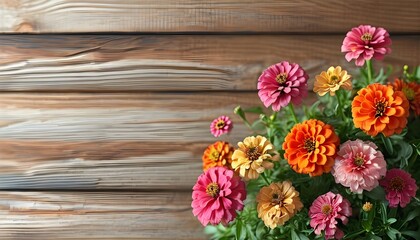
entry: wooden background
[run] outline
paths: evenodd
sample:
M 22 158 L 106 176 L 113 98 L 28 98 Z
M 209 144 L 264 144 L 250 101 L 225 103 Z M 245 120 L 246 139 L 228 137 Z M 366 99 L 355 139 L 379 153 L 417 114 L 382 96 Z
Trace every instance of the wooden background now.
M 249 134 L 232 112 L 235 105 L 248 106 L 261 105 L 255 91 L 258 76 L 267 66 L 286 59 L 301 64 L 313 79 L 316 74 L 332 65 L 341 65 L 352 73 L 356 71 L 354 64 L 346 62 L 340 48 L 346 32 L 359 24 L 369 24 L 386 28 L 391 33 L 393 53 L 385 58 L 383 65 L 391 64 L 398 70 L 405 64 L 420 65 L 420 0 L 347 1 L 339 0 L 308 1 L 264 0 L 211 1 L 171 0 L 0 0 L 0 239 L 204 239 L 203 229 L 191 213 L 191 188 L 201 171 L 201 155 L 206 146 L 215 141 L 208 131 L 211 120 L 221 114 L 232 116 L 237 124 L 232 134 L 221 139 L 235 143 Z

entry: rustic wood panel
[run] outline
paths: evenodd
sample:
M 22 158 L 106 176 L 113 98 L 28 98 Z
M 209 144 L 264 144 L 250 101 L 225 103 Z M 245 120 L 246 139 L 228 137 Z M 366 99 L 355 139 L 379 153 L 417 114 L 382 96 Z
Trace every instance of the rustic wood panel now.
M 228 93 L 206 93 L 192 94 L 188 93 L 170 94 L 161 93 L 139 94 L 13 94 L 0 94 L 0 189 L 190 189 L 201 172 L 201 155 L 207 145 L 217 140 L 210 134 L 209 125 L 212 119 L 222 114 L 231 116 L 236 124 L 231 134 L 220 138 L 233 144 L 251 134 L 233 113 L 234 106 L 240 105 L 244 107 L 256 105 L 261 105 L 256 93 Z
M 34 192 L 0 191 L 0 239 L 36 240 L 61 239 L 113 239 L 117 240 L 124 239 L 204 239 L 203 229 L 198 221 L 193 216 L 191 210 L 191 192 L 133 192 L 129 193 L 111 192 Z
M 293 35 L 277 36 L 146 36 L 55 36 L 1 35 L 0 40 L 0 91 L 160 91 L 247 90 L 255 90 L 257 79 L 263 69 L 282 60 L 298 62 L 307 70 L 312 79 L 315 75 L 333 65 L 341 65 L 351 72 L 357 74 L 358 72 L 353 62 L 348 64 L 340 50 L 344 35 L 324 36 Z M 414 65 L 420 64 L 420 35 L 414 36 L 393 37 L 393 53 L 385 58 L 383 64 L 392 64 L 396 70 L 401 69 L 403 64 Z
M 205 1 L 183 0 L 141 0 L 137 1 L 127 0 L 89 0 L 85 1 L 77 0 L 1 0 L 0 5 L 0 32 L 54 33 L 61 32 L 342 32 L 354 26 L 362 23 L 383 26 L 394 32 L 420 32 L 419 0 L 406 0 L 402 1 L 384 0 L 379 2 L 360 0 L 347 1 L 329 0 L 320 1 L 316 0 L 303 1 L 275 0 L 266 0 L 256 1 L 252 0 L 230 1 L 225 0 Z

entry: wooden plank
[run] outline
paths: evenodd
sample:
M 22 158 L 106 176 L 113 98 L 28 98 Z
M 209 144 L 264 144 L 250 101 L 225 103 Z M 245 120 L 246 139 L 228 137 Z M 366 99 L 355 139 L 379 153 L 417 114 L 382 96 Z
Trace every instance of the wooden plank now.
M 147 91 L 172 91 L 255 90 L 258 77 L 266 67 L 283 60 L 287 60 L 299 63 L 306 69 L 312 79 L 330 66 L 340 65 L 353 74 L 358 74 L 358 70 L 353 62 L 348 64 L 340 50 L 344 35 L 322 36 L 295 35 L 267 36 L 213 36 L 209 35 L 199 36 L 112 36 L 48 35 L 44 36 L 0 35 L 0 91 Z M 420 64 L 420 35 L 414 36 L 393 36 L 393 53 L 385 57 L 383 65 L 391 64 L 398 71 L 405 63 L 412 66 Z
M 384 27 L 393 32 L 420 32 L 420 6 L 418 0 L 406 0 L 400 1 L 384 0 L 379 3 L 374 1 L 354 0 L 350 2 L 345 1 L 329 0 L 320 1 L 316 0 L 299 1 L 277 0 L 262 0 L 258 1 L 250 0 L 233 1 L 221 0 L 205 1 L 183 0 L 141 0 L 137 1 L 127 0 L 114 1 L 110 0 L 21 0 L 17 1 L 3 0 L 0 3 L 0 32 L 12 33 L 17 32 L 39 33 L 76 32 L 295 32 L 343 32 L 361 23 Z M 396 18 L 395 13 L 401 13 Z
M 233 113 L 234 107 L 238 105 L 245 107 L 261 105 L 256 93 L 227 93 L 208 93 L 192 94 L 188 93 L 170 94 L 161 93 L 135 94 L 0 94 L 0 189 L 186 189 L 190 189 L 202 170 L 201 156 L 206 146 L 218 140 L 210 134 L 209 127 L 211 120 L 220 115 L 230 115 L 236 124 L 231 134 L 218 138 L 235 144 L 251 133 Z
M 191 192 L 73 192 L 34 192 L 0 191 L 0 239 L 34 240 L 63 239 L 109 239 L 204 239 L 203 228 L 192 214 L 191 205 Z

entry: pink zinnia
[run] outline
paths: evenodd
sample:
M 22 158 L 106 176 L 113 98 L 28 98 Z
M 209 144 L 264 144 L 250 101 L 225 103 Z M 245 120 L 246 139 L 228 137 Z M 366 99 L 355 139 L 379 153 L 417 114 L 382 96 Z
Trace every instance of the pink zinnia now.
M 354 58 L 357 66 L 363 66 L 366 60 L 370 60 L 372 57 L 378 60 L 382 60 L 386 53 L 391 53 L 391 49 L 389 47 L 392 43 L 388 32 L 384 28 L 380 28 L 373 27 L 369 25 L 361 25 L 358 27 L 352 28 L 352 30 L 348 32 L 342 44 L 341 51 L 346 53 L 345 58 L 349 62 Z
M 385 188 L 386 194 L 386 198 L 389 202 L 389 207 L 397 207 L 399 203 L 400 207 L 404 207 L 410 202 L 412 197 L 415 197 L 418 188 L 415 181 L 410 174 L 400 169 L 392 169 L 387 172 L 385 178 L 380 181 L 380 185 Z
M 215 167 L 208 170 L 199 176 L 197 181 L 193 188 L 192 198 L 193 200 L 191 205 L 193 209 L 193 213 L 205 227 L 208 223 L 215 225 L 221 223 L 226 224 L 231 221 L 236 217 L 236 210 L 242 210 L 244 205 L 243 201 L 245 200 L 246 196 L 245 184 L 239 177 L 235 175 L 233 171 L 223 167 Z
M 332 170 L 332 175 L 334 176 L 336 183 L 339 183 L 346 187 L 350 187 L 350 190 L 355 193 L 361 193 L 365 190 L 369 191 L 378 186 L 380 178 L 386 175 L 386 163 L 383 154 L 379 151 L 377 146 L 372 142 L 368 141 L 364 142 L 358 139 L 354 141 L 347 141 L 340 146 L 340 150 L 338 151 L 336 160 Z
M 307 81 L 309 77 L 303 69 L 296 63 L 290 63 L 286 61 L 282 61 L 282 62 L 275 64 L 264 70 L 258 80 L 258 94 L 265 107 L 272 105 L 272 109 L 279 112 L 282 107 L 286 107 L 291 100 L 293 104 L 300 104 L 307 93 Z
M 233 126 L 233 124 L 229 117 L 225 116 L 221 116 L 213 120 L 210 126 L 210 132 L 216 137 L 218 137 L 223 134 L 228 133 L 232 130 Z
M 315 229 L 315 234 L 320 235 L 321 231 L 325 230 L 325 239 L 341 239 L 344 235 L 343 231 L 337 228 L 338 221 L 336 220 L 340 220 L 345 226 L 348 221 L 348 217 L 352 214 L 352 210 L 350 206 L 350 202 L 342 197 L 340 194 L 336 194 L 329 192 L 315 199 L 311 206 L 309 210 L 309 215 L 311 219 L 310 223 L 311 227 Z

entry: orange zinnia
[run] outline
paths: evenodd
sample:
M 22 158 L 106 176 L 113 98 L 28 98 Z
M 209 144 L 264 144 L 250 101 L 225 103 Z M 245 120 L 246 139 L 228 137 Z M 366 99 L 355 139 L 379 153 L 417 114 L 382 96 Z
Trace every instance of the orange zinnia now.
M 203 165 L 203 169 L 204 171 L 210 168 L 218 166 L 223 166 L 232 169 L 231 166 L 231 157 L 234 150 L 234 148 L 233 147 L 229 145 L 229 143 L 221 141 L 218 141 L 213 144 L 208 146 L 204 153 L 202 157 Z
M 394 90 L 397 91 L 402 91 L 405 95 L 407 99 L 409 102 L 410 107 L 417 116 L 419 116 L 420 114 L 420 84 L 415 82 L 406 83 L 406 82 L 400 79 L 395 79 L 395 81 L 391 84 L 389 85 L 393 86 Z
M 328 124 L 326 124 L 319 120 L 312 119 L 296 125 L 291 129 L 291 132 L 287 135 L 283 144 L 283 148 L 285 152 L 284 156 L 287 160 L 292 169 L 298 173 L 308 174 L 311 176 L 318 176 L 325 172 L 329 172 L 334 164 L 334 159 L 336 155 L 336 149 L 340 142 L 340 138 L 336 135 L 332 126 Z
M 358 95 L 353 99 L 352 106 L 352 114 L 355 127 L 362 129 L 367 134 L 371 136 L 375 136 L 380 133 L 382 133 L 387 137 L 392 135 L 395 133 L 401 133 L 406 126 L 409 113 L 409 103 L 403 92 L 399 91 L 394 91 L 393 87 L 375 83 L 368 86 L 358 91 Z

